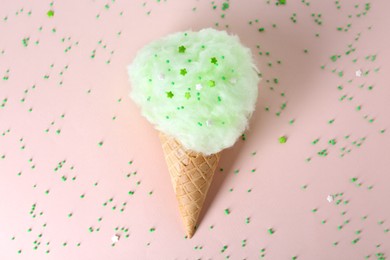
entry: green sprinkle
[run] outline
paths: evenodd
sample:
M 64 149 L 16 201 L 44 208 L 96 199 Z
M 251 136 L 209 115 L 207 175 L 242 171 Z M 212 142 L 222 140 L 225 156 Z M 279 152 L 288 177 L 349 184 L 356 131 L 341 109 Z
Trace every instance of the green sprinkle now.
M 178 52 L 181 53 L 185 53 L 186 49 L 186 47 L 185 46 L 181 46 L 178 48 Z
M 275 233 L 275 230 L 273 228 L 269 228 L 268 231 L 269 234 L 271 235 Z
M 211 63 L 215 65 L 219 65 L 216 63 L 218 62 L 216 58 L 214 57 L 213 56 L 210 60 Z
M 280 136 L 282 137 L 278 137 L 280 138 L 278 139 L 280 144 L 283 144 L 287 142 L 287 137 L 285 136 Z
M 353 244 L 355 244 L 361 239 L 357 238 L 353 240 L 352 243 Z
M 224 11 L 228 9 L 229 7 L 229 3 L 228 2 L 224 2 L 222 5 L 222 10 Z
M 27 47 L 29 43 L 29 39 L 31 38 L 28 37 L 23 39 L 22 38 L 22 43 L 24 47 Z
M 210 80 L 209 79 L 208 84 L 210 87 L 215 87 L 216 84 L 214 80 Z
M 281 5 L 285 5 L 286 4 L 286 0 L 279 0 L 279 4 Z
M 166 92 L 167 96 L 167 98 L 168 98 L 172 99 L 174 95 L 172 92 L 173 91 L 168 91 L 170 92 Z
M 53 17 L 54 15 L 54 11 L 53 10 L 49 10 L 47 13 L 48 18 L 49 17 Z
M 184 68 L 180 70 L 180 74 L 183 76 L 185 76 L 187 74 L 187 70 Z
M 228 208 L 224 210 L 225 215 L 229 215 L 230 214 L 230 210 Z
M 151 228 L 150 227 L 149 232 L 151 232 L 151 233 L 155 231 L 155 230 L 154 226 L 153 228 Z
M 328 149 L 326 149 L 319 151 L 317 154 L 320 156 L 327 156 L 328 155 L 327 150 Z
M 336 62 L 338 58 L 338 56 L 336 55 L 334 55 L 329 58 L 334 62 Z
M 336 140 L 335 139 L 331 139 L 330 141 L 329 139 L 329 144 L 334 145 L 336 144 Z

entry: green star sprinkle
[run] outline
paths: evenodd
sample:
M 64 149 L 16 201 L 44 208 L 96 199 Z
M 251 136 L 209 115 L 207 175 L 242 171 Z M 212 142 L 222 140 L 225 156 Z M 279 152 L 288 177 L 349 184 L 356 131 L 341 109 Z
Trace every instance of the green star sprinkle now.
M 216 84 L 214 80 L 210 80 L 209 79 L 208 84 L 210 87 L 215 87 Z
M 54 11 L 53 10 L 49 10 L 47 13 L 48 18 L 49 17 L 53 17 L 54 15 Z
M 283 136 L 279 137 L 278 141 L 279 139 L 279 143 L 281 143 L 282 144 L 287 142 L 287 137 L 286 136 Z
M 172 91 L 168 91 L 170 92 L 166 92 L 167 96 L 167 98 L 173 98 L 174 94 L 173 95 Z
M 180 72 L 181 75 L 184 76 L 187 74 L 187 70 L 184 68 L 185 69 L 181 69 Z
M 188 99 L 192 96 L 191 95 L 190 92 L 186 92 L 185 94 L 185 98 Z
M 222 5 L 222 10 L 224 11 L 228 9 L 229 7 L 229 3 L 228 2 L 224 2 Z
M 213 64 L 217 65 L 217 61 L 218 62 L 216 58 L 214 57 L 212 57 L 210 62 Z
M 334 62 L 336 62 L 338 58 L 338 56 L 336 55 L 334 55 L 329 58 Z
M 186 50 L 185 46 L 181 46 L 178 48 L 178 52 L 181 53 L 185 53 Z

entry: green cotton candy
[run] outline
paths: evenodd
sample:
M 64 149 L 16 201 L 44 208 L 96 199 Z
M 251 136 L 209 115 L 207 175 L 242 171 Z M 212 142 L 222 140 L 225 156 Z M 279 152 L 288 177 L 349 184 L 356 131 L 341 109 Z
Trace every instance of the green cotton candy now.
M 185 148 L 208 155 L 216 153 L 233 145 L 237 139 L 248 126 L 248 120 L 254 111 L 258 93 L 258 84 L 260 80 L 249 49 L 240 44 L 239 37 L 229 35 L 224 31 L 218 31 L 210 28 L 195 32 L 190 31 L 176 33 L 150 43 L 138 52 L 132 64 L 128 65 L 128 71 L 132 88 L 130 96 L 141 109 L 143 115 L 160 131 L 179 140 Z

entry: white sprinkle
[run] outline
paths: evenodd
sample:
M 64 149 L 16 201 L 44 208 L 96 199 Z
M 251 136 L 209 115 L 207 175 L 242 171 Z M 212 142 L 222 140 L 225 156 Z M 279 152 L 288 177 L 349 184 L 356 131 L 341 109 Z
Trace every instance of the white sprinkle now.
M 213 121 L 211 120 L 207 120 L 206 122 L 206 126 L 212 126 L 213 125 Z
M 237 82 L 238 81 L 234 78 L 230 79 L 230 81 L 231 84 L 236 84 Z
M 111 237 L 111 241 L 114 243 L 117 243 L 119 241 L 120 237 L 118 234 L 116 234 Z
M 328 195 L 327 198 L 327 200 L 330 204 L 334 199 L 334 195 Z
M 165 79 L 165 75 L 163 74 L 159 74 L 158 77 L 159 80 L 164 80 Z
M 202 89 L 202 85 L 200 84 L 196 84 L 196 90 L 201 90 Z
M 361 71 L 360 69 L 355 72 L 356 77 L 361 77 L 362 75 L 362 69 Z

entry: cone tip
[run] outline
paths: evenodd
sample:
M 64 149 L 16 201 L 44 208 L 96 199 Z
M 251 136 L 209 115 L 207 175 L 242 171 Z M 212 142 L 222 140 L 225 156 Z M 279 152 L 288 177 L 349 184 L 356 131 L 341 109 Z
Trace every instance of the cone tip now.
M 186 231 L 188 240 L 189 239 L 191 239 L 193 237 L 194 233 L 194 229 L 189 229 L 187 230 Z

